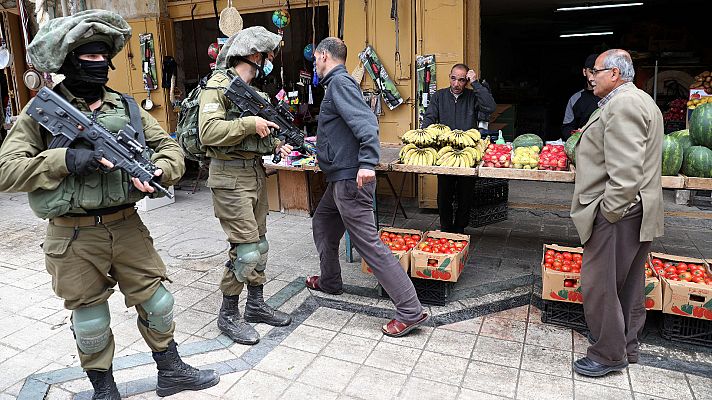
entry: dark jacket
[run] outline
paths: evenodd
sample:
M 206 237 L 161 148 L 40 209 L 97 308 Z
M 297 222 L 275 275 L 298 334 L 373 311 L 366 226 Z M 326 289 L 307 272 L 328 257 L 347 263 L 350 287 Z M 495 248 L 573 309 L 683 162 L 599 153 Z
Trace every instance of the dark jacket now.
M 438 123 L 446 125 L 452 129 L 468 130 L 477 127 L 478 121 L 487 121 L 491 113 L 495 111 L 496 104 L 489 90 L 483 86 L 478 82 L 473 82 L 473 89 L 465 88 L 457 99 L 451 92 L 449 87 L 436 91 L 424 115 L 422 123 L 423 128 L 427 127 L 432 124 Z
M 567 140 L 571 136 L 570 132 L 574 130 L 582 128 L 586 123 L 593 112 L 597 109 L 600 98 L 594 95 L 592 90 L 583 89 L 571 96 L 567 104 L 561 132 L 563 140 Z
M 359 169 L 374 169 L 380 158 L 379 128 L 377 118 L 365 102 L 359 85 L 348 73 L 343 65 L 338 65 L 322 79 L 322 84 L 326 89 L 318 118 L 317 145 L 317 156 L 319 167 L 325 174 L 326 180 L 330 182 L 342 180 L 355 179 Z

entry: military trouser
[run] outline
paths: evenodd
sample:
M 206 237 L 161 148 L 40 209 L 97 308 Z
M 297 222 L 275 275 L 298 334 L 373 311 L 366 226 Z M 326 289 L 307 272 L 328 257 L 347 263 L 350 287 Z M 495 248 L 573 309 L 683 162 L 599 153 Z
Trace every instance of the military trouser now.
M 212 158 L 207 186 L 211 188 L 215 215 L 218 219 L 230 243 L 229 260 L 219 287 L 225 296 L 239 295 L 242 291 L 245 283 L 252 285 L 261 285 L 266 282 L 265 271 L 268 246 L 265 238 L 266 230 L 266 220 L 268 212 L 268 202 L 265 171 L 260 158 L 249 160 L 238 160 L 223 161 Z
M 71 227 L 59 226 L 50 220 L 43 246 L 47 271 L 51 274 L 53 291 L 63 299 L 65 308 L 73 311 L 73 324 L 77 324 L 75 313 L 92 308 L 101 309 L 113 292 L 117 282 L 127 307 L 136 307 L 141 321 L 147 321 L 147 314 L 141 304 L 147 302 L 161 286 L 161 282 L 166 279 L 166 268 L 153 246 L 153 238 L 135 211 L 121 220 L 93 226 Z M 108 342 L 103 349 L 89 354 L 78 348 L 81 365 L 86 370 L 108 370 L 112 363 L 115 347 L 112 332 L 108 328 Z M 139 322 L 138 328 L 145 341 L 152 351 L 164 351 L 173 339 L 174 324 L 171 320 L 169 327 L 161 332 L 154 330 Z M 106 314 L 109 306 L 105 306 Z

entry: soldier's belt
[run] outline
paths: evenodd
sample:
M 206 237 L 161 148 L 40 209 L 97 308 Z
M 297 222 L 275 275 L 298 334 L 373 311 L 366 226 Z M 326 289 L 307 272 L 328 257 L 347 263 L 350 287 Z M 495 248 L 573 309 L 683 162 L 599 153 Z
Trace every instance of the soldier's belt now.
M 262 164 L 262 157 L 257 157 L 252 159 L 240 159 L 226 160 L 212 159 L 210 163 L 214 163 L 217 166 L 246 167 L 252 167 L 257 166 Z
M 135 208 L 127 208 L 114 213 L 95 216 L 89 216 L 71 217 L 67 216 L 57 217 L 49 221 L 56 226 L 65 227 L 84 227 L 102 225 L 126 219 L 137 212 Z

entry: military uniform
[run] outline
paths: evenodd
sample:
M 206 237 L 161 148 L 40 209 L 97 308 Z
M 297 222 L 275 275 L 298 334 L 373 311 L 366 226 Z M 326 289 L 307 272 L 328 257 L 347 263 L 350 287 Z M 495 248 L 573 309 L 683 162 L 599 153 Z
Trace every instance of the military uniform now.
M 80 361 L 95 388 L 94 399 L 118 399 L 119 393 L 113 380 L 112 363 L 115 348 L 107 301 L 117 284 L 124 295 L 126 307 L 135 307 L 138 312 L 138 329 L 152 351 L 159 370 L 157 393 L 162 397 L 187 389 L 196 390 L 218 384 L 219 376 L 213 371 L 200 371 L 180 361 L 174 340 L 173 297 L 161 282 L 167 280 L 165 265 L 153 246 L 153 239 L 134 208 L 135 202 L 148 195 L 135 188 L 128 173 L 118 169 L 106 173 L 97 169 L 85 173 L 73 172 L 70 153 L 88 152 L 91 146 L 80 141 L 65 148 L 48 148 L 53 136 L 26 113 L 30 102 L 21 113 L 0 149 L 0 191 L 27 192 L 31 209 L 38 216 L 49 221 L 43 246 L 46 268 L 51 275 L 53 291 L 63 299 L 65 308 L 72 310 L 72 329 L 77 345 Z M 183 154 L 179 146 L 160 126 L 155 118 L 137 106 L 134 100 L 106 88 L 99 78 L 96 84 L 100 105 L 92 111 L 84 97 L 77 97 L 62 83 L 55 90 L 77 109 L 113 133 L 134 121 L 135 130 L 143 132 L 151 161 L 161 170 L 161 185 L 169 186 L 178 181 L 185 169 Z M 118 15 L 105 11 L 91 10 L 50 21 L 35 37 L 41 44 L 27 49 L 45 71 L 57 71 L 56 64 L 44 64 L 42 51 L 58 40 L 62 42 L 67 60 L 75 56 L 74 62 L 81 67 L 82 59 L 73 53 L 81 48 L 77 43 L 110 50 L 109 57 L 116 54 L 130 34 L 130 28 Z M 79 35 L 76 31 L 82 21 L 94 21 L 94 33 L 104 29 L 104 35 Z M 79 38 L 74 47 L 65 39 Z M 120 45 L 110 45 L 118 36 Z M 92 25 L 83 25 L 83 29 L 92 29 Z M 80 54 L 94 54 L 90 50 Z M 139 133 L 135 140 L 142 141 Z
M 266 237 L 266 219 L 268 212 L 265 169 L 262 162 L 263 155 L 273 155 L 280 141 L 271 135 L 261 139 L 256 130 L 256 117 L 251 116 L 241 117 L 241 110 L 226 97 L 222 88 L 226 88 L 235 76 L 235 70 L 226 64 L 230 56 L 244 56 L 249 54 L 229 54 L 244 44 L 258 38 L 265 38 L 268 48 L 258 49 L 248 46 L 252 53 L 272 51 L 279 43 L 279 36 L 268 32 L 262 27 L 250 27 L 233 36 L 223 48 L 219 57 L 221 69 L 212 74 L 200 96 L 198 124 L 200 141 L 210 162 L 207 184 L 212 193 L 214 211 L 230 243 L 229 258 L 220 285 L 224 296 L 218 323 L 219 328 L 236 342 L 254 345 L 259 339 L 257 332 L 240 318 L 237 308 L 238 297 L 247 283 L 248 289 L 245 319 L 250 322 L 264 322 L 278 327 L 291 323 L 290 316 L 273 309 L 263 302 L 262 287 L 266 281 L 265 272 L 268 256 L 269 247 Z

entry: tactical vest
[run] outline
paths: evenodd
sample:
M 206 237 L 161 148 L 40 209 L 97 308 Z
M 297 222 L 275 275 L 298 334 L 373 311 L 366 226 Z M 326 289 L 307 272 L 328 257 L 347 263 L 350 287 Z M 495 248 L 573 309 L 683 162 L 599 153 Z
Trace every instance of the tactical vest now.
M 87 176 L 82 176 L 71 174 L 64 178 L 56 189 L 50 190 L 39 189 L 28 194 L 29 205 L 34 213 L 40 218 L 49 219 L 67 214 L 85 214 L 87 210 L 100 209 L 119 206 L 137 202 L 147 195 L 134 187 L 129 175 L 123 171 L 118 169 L 109 173 L 96 172 Z M 97 112 L 95 120 L 112 133 L 116 133 L 133 119 L 132 125 L 139 134 L 136 139 L 145 145 L 140 113 L 135 101 L 131 97 L 107 91 L 107 96 L 116 96 L 117 104 L 115 108 Z M 83 143 L 77 143 L 70 147 L 91 149 L 90 145 Z M 91 111 L 81 110 L 88 117 L 94 119 L 94 115 Z M 49 142 L 52 138 L 50 133 L 43 130 L 47 136 Z
M 278 139 L 271 135 L 262 139 L 258 134 L 246 136 L 238 145 L 223 147 L 210 147 L 213 151 L 227 155 L 236 151 L 243 152 L 249 152 L 261 155 L 270 155 L 274 153 Z M 229 107 L 226 111 L 225 120 L 229 121 L 244 117 L 242 112 L 236 105 L 229 101 Z M 220 74 L 227 77 L 229 83 L 236 76 L 232 69 L 226 70 L 219 70 L 215 72 L 213 76 Z M 264 97 L 269 101 L 268 96 L 262 92 L 258 92 Z

